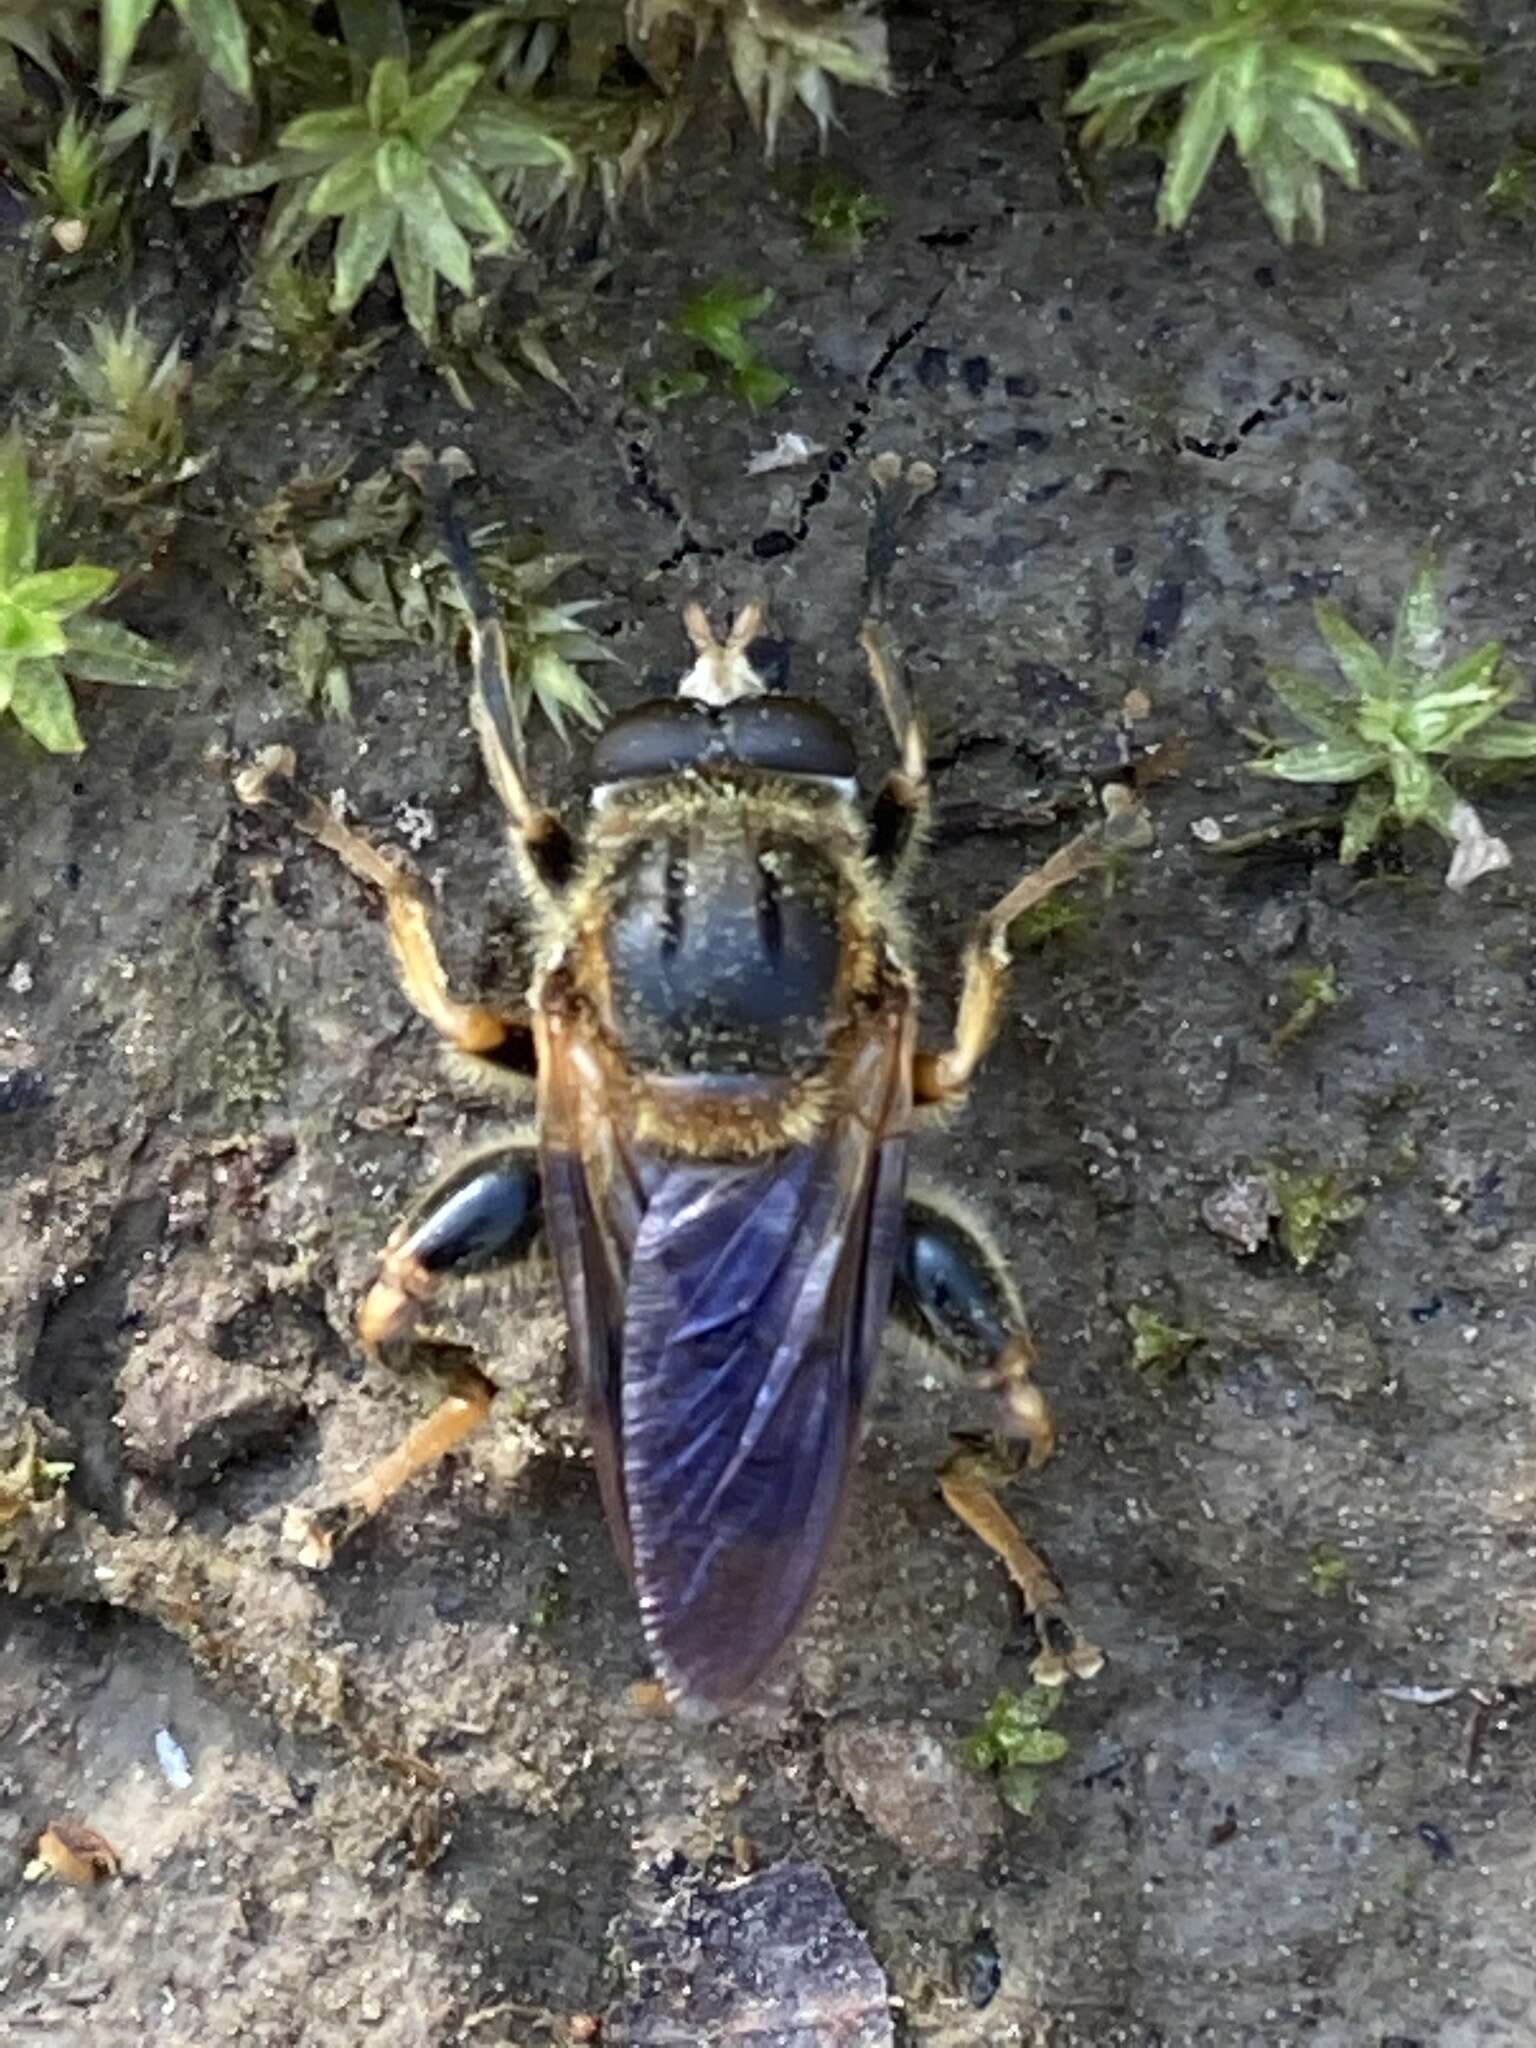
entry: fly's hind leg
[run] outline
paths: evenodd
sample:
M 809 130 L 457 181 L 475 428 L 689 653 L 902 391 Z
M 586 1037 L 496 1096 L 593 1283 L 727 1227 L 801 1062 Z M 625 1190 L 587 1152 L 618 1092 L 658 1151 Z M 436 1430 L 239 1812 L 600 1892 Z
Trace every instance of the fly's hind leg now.
M 456 1050 L 488 1061 L 502 1070 L 531 1077 L 534 1071 L 533 1033 L 527 1012 L 458 1001 L 451 992 L 430 926 L 424 892 L 417 879 L 336 817 L 326 804 L 296 781 L 293 750 L 277 746 L 266 749 L 235 777 L 236 792 L 247 805 L 274 808 L 296 828 L 336 855 L 350 872 L 381 894 L 401 985 L 412 1006 Z
M 1020 1593 L 1039 1646 L 1032 1670 L 1036 1683 L 1059 1686 L 1072 1676 L 1090 1678 L 1102 1667 L 1103 1654 L 1072 1627 L 1057 1578 L 1003 1506 L 995 1489 L 1019 1471 L 1018 1438 L 1027 1442 L 1027 1464 L 1038 1468 L 1054 1449 L 1055 1432 L 1048 1405 L 1033 1379 L 1035 1356 L 1016 1288 L 981 1226 L 952 1200 L 929 1193 L 908 1200 L 894 1305 L 896 1316 L 967 1377 L 1002 1394 L 1007 1432 L 991 1443 L 962 1441 L 941 1472 L 940 1487 L 947 1505 L 1003 1562 Z
M 536 1138 L 531 1134 L 490 1147 L 461 1161 L 427 1190 L 392 1234 L 380 1262 L 379 1272 L 358 1310 L 357 1328 L 365 1344 L 375 1351 L 411 1335 L 424 1308 L 445 1291 L 493 1269 L 503 1271 L 529 1262 L 542 1242 L 543 1204 Z
M 477 1277 L 506 1274 L 536 1257 L 542 1238 L 542 1194 L 535 1140 L 530 1137 L 504 1143 L 461 1162 L 429 1189 L 393 1234 L 380 1261 L 379 1272 L 359 1308 L 356 1325 L 365 1344 L 375 1353 L 410 1338 L 432 1302 L 461 1291 Z M 285 1520 L 285 1534 L 304 1563 L 317 1568 L 329 1563 L 337 1546 L 373 1517 L 414 1477 L 433 1466 L 488 1417 L 495 1390 L 490 1380 L 474 1366 L 460 1361 L 451 1369 L 446 1397 L 388 1454 L 367 1470 L 339 1503 L 317 1510 L 295 1506 Z
M 1021 1596 L 1039 1648 L 1030 1669 L 1034 1683 L 1049 1687 L 1063 1686 L 1071 1676 L 1089 1680 L 1103 1668 L 1103 1650 L 1078 1633 L 1066 1610 L 1063 1590 L 1047 1562 L 1027 1540 L 998 1497 L 997 1487 L 1012 1477 L 1015 1467 L 997 1446 L 975 1446 L 962 1442 L 940 1472 L 940 1488 L 947 1505 L 988 1548 L 1001 1558 Z

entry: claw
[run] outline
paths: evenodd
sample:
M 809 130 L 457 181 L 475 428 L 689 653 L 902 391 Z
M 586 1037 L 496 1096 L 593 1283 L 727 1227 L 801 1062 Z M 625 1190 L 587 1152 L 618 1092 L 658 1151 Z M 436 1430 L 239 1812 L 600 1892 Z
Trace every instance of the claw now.
M 333 1562 L 336 1550 L 365 1519 L 346 1503 L 316 1509 L 292 1504 L 285 1511 L 282 1524 L 283 1541 L 305 1568 L 317 1571 L 327 1569 Z

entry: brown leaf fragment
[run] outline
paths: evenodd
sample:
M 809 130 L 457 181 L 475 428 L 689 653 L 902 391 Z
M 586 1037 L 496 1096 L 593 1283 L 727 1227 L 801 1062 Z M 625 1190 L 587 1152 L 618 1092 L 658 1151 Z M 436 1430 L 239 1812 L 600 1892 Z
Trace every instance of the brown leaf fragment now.
M 36 1859 L 48 1874 L 68 1883 L 85 1886 L 118 1874 L 121 1866 L 120 1854 L 98 1831 L 85 1824 L 64 1820 L 53 1820 L 42 1833 L 36 1845 Z

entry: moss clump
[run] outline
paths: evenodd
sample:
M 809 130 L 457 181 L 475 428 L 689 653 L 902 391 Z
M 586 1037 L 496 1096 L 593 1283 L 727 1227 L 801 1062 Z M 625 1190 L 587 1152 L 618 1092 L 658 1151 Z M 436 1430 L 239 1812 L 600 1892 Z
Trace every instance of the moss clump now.
M 1321 599 L 1314 608 L 1318 628 L 1348 688 L 1344 695 L 1323 678 L 1279 666 L 1267 670 L 1270 687 L 1297 719 L 1318 737 L 1312 742 L 1283 747 L 1249 764 L 1253 772 L 1289 782 L 1357 785 L 1343 824 L 1339 860 L 1349 866 L 1371 848 L 1389 819 L 1404 827 L 1427 822 L 1454 848 L 1445 885 L 1460 891 L 1481 875 L 1509 865 L 1509 849 L 1486 832 L 1476 811 L 1451 783 L 1436 760 L 1500 765 L 1536 761 L 1536 722 L 1503 715 L 1524 696 L 1524 685 L 1495 639 L 1447 663 L 1434 564 L 1426 555 L 1402 599 L 1388 652 L 1375 650 L 1334 604 Z
M 1279 1235 L 1282 1246 L 1300 1269 L 1311 1265 L 1319 1255 L 1328 1236 L 1335 1228 L 1362 1215 L 1365 1205 L 1364 1198 L 1347 1192 L 1340 1176 L 1334 1170 L 1278 1171 L 1269 1176 L 1279 1215 Z
M 1350 124 L 1417 149 L 1419 134 L 1407 115 L 1365 75 L 1362 64 L 1385 65 L 1430 76 L 1475 54 L 1452 24 L 1461 10 L 1456 0 L 1359 0 L 1343 9 L 1333 0 L 1103 0 L 1095 19 L 1047 38 L 1036 54 L 1090 51 L 1096 61 L 1069 103 L 1069 111 L 1086 116 L 1082 139 L 1087 146 L 1115 148 L 1156 138 L 1166 163 L 1156 209 L 1161 227 L 1184 228 L 1222 148 L 1229 138 L 1276 233 L 1288 245 L 1301 223 L 1319 243 L 1325 234 L 1325 172 L 1334 174 L 1353 190 L 1360 185 L 1360 155 Z
M 728 373 L 729 387 L 756 412 L 772 406 L 790 389 L 790 380 L 768 363 L 745 332 L 746 325 L 760 319 L 772 306 L 775 294 L 768 288 L 758 289 L 727 279 L 713 285 L 685 304 L 673 323 L 676 334 L 694 343 Z
M 1176 1327 L 1155 1310 L 1142 1304 L 1134 1304 L 1127 1310 L 1126 1321 L 1132 1335 L 1132 1361 L 1137 1370 L 1156 1380 L 1172 1379 L 1186 1364 L 1190 1355 L 1204 1340 L 1200 1332 Z

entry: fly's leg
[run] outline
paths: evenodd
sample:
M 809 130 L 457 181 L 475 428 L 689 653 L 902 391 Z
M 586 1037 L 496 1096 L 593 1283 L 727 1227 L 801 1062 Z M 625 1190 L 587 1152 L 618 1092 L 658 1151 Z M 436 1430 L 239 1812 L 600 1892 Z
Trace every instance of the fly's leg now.
M 334 853 L 352 873 L 381 894 L 402 989 L 413 1006 L 456 1050 L 487 1060 L 506 1071 L 531 1076 L 535 1070 L 533 1032 L 526 1012 L 461 1002 L 452 995 L 430 927 L 424 891 L 418 879 L 337 818 L 329 807 L 295 780 L 293 750 L 271 746 L 235 777 L 236 794 L 248 805 L 274 808 L 300 831 Z
M 455 483 L 473 474 L 473 466 L 461 450 L 448 449 L 435 459 L 420 443 L 403 454 L 399 466 L 421 490 L 469 612 L 472 672 L 471 715 L 489 777 L 509 818 L 513 848 L 531 894 L 548 902 L 559 898 L 575 870 L 575 848 L 570 835 L 554 813 L 536 803 L 528 788 L 521 718 L 516 703 L 504 629 L 492 595 L 479 568 L 465 524 L 451 498 Z
M 364 1344 L 376 1350 L 410 1336 L 425 1306 L 446 1290 L 492 1268 L 502 1271 L 529 1261 L 541 1243 L 543 1220 L 542 1188 L 535 1137 L 530 1135 L 496 1145 L 460 1162 L 427 1190 L 393 1233 L 381 1258 L 379 1272 L 358 1310 L 357 1327 Z
M 877 620 L 866 619 L 859 639 L 901 758 L 901 765 L 888 775 L 874 799 L 870 815 L 869 855 L 880 872 L 890 877 L 900 873 L 920 839 L 931 806 L 925 741 L 898 654 L 886 629 Z
M 870 461 L 869 475 L 876 492 L 870 531 L 866 544 L 864 608 L 867 616 L 878 621 L 884 618 L 902 526 L 917 505 L 934 491 L 939 477 L 931 464 L 920 460 L 906 463 L 895 452 L 885 452 Z
M 490 1381 L 472 1367 L 462 1366 L 457 1370 L 455 1387 L 393 1450 L 368 1469 L 339 1503 L 316 1509 L 295 1504 L 287 1509 L 283 1522 L 284 1537 L 303 1565 L 321 1570 L 332 1562 L 336 1549 L 375 1516 L 411 1479 L 435 1465 L 489 1416 L 495 1390 Z
M 895 454 L 884 454 L 869 466 L 877 494 L 866 553 L 865 618 L 859 639 L 900 760 L 876 796 L 871 815 L 870 855 L 883 874 L 897 874 L 922 833 L 930 802 L 925 738 L 898 652 L 885 624 L 889 577 L 895 561 L 901 525 L 917 504 L 934 489 L 937 479 L 932 467 L 919 461 L 905 466 Z
M 457 1165 L 425 1194 L 392 1236 L 381 1259 L 379 1272 L 358 1310 L 357 1324 L 364 1343 L 374 1352 L 409 1337 L 429 1304 L 478 1275 L 505 1272 L 532 1259 L 540 1245 L 543 1221 L 541 1185 L 535 1144 L 531 1137 L 498 1145 Z M 413 1478 L 434 1465 L 488 1417 L 495 1389 L 473 1365 L 456 1365 L 447 1395 L 392 1451 L 367 1470 L 339 1503 L 320 1509 L 290 1508 L 284 1532 L 304 1563 L 317 1568 L 328 1564 L 337 1546 L 373 1517 Z
M 1010 927 L 1022 915 L 1067 884 L 1099 868 L 1121 854 L 1148 846 L 1152 832 L 1142 806 L 1123 788 L 1113 784 L 1104 791 L 1105 822 L 1077 836 L 1022 879 L 982 916 L 965 951 L 961 994 L 952 1044 L 943 1052 L 919 1051 L 914 1061 L 913 1096 L 918 1104 L 954 1104 L 963 1098 L 975 1072 L 996 1036 L 1011 962 Z
M 1031 1469 L 1044 1464 L 1054 1450 L 1055 1430 L 1047 1401 L 1032 1379 L 1036 1358 L 1018 1291 L 982 1223 L 952 1197 L 932 1190 L 908 1197 L 892 1311 L 968 1381 L 1002 1395 L 1009 1433 L 1026 1440 Z
M 1041 1554 L 1029 1543 L 998 1497 L 997 1487 L 1013 1477 L 1016 1466 L 998 1446 L 960 1446 L 940 1472 L 940 1488 L 948 1508 L 1003 1562 L 1020 1594 L 1039 1648 L 1030 1668 L 1034 1683 L 1057 1688 L 1073 1677 L 1089 1680 L 1103 1668 L 1103 1650 L 1078 1633 L 1066 1610 L 1062 1588 Z
M 1037 1684 L 1060 1685 L 1070 1676 L 1092 1677 L 1103 1664 L 1102 1652 L 1077 1634 L 1067 1616 L 1061 1585 L 1000 1502 L 995 1488 L 1019 1470 L 1016 1439 L 1025 1440 L 1029 1467 L 1039 1467 L 1054 1449 L 1055 1431 L 1048 1404 L 1033 1380 L 1035 1357 L 1017 1290 L 981 1225 L 950 1199 L 929 1194 L 908 1200 L 893 1308 L 899 1320 L 915 1330 L 946 1361 L 1004 1398 L 1008 1435 L 989 1445 L 963 1445 L 944 1466 L 939 1482 L 947 1505 L 1004 1563 L 1019 1590 L 1040 1648 L 1032 1669 Z

